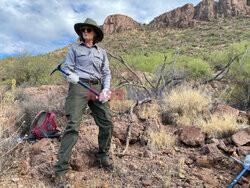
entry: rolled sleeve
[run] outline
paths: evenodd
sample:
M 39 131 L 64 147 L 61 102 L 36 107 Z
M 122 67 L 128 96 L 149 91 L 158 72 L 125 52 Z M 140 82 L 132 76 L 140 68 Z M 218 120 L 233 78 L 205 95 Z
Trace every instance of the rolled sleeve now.
M 68 71 L 75 72 L 75 59 L 74 46 L 71 46 L 67 54 L 66 58 L 66 62 L 64 64 L 63 68 L 65 71 L 66 72 L 70 72 Z M 65 74 L 61 74 L 65 77 L 66 79 L 66 75 Z
M 103 54 L 104 57 L 103 62 L 102 72 L 103 86 L 105 88 L 110 89 L 111 73 L 109 67 L 109 61 L 105 50 L 104 49 Z

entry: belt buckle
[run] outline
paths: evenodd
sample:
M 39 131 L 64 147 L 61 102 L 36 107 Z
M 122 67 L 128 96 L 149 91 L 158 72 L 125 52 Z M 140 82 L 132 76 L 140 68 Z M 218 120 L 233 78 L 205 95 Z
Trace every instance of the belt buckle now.
M 94 80 L 95 81 L 92 77 L 90 80 L 89 78 L 89 83 L 92 84 L 94 84 Z

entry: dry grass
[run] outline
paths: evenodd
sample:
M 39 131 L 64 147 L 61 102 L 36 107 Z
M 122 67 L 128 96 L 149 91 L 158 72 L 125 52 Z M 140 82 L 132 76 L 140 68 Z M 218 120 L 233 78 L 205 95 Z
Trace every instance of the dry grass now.
M 18 129 L 14 131 L 12 130 L 13 126 L 14 126 L 12 121 L 10 119 L 14 120 L 13 119 L 15 116 L 16 103 L 14 99 L 15 82 L 12 82 L 12 90 L 8 91 L 7 92 L 4 88 L 0 88 L 0 175 L 1 175 L 11 168 L 13 166 L 13 162 L 11 159 L 11 161 L 8 159 L 12 158 L 13 160 L 12 154 L 19 144 L 16 140 L 12 140 L 18 137 Z
M 126 98 L 127 94 L 125 89 L 119 91 L 113 91 L 112 96 L 113 96 L 110 102 L 110 106 L 111 110 L 115 111 L 119 113 L 122 113 L 126 111 L 134 102 L 133 100 L 127 100 Z
M 212 114 L 209 120 L 205 121 L 201 119 L 199 122 L 199 123 L 202 127 L 204 131 L 205 132 L 214 137 L 221 138 L 230 136 L 238 130 L 243 128 L 247 126 L 246 122 L 240 123 L 237 121 L 238 117 L 230 114 L 226 114 L 222 115 Z
M 163 150 L 172 148 L 173 145 L 174 147 L 175 142 L 177 137 L 171 133 L 166 131 L 163 129 L 162 129 L 158 132 L 151 132 L 148 137 L 148 142 L 147 146 L 148 146 L 150 150 L 155 151 Z
M 196 124 L 196 120 L 210 113 L 210 111 L 209 111 L 212 106 L 212 98 L 205 92 L 201 90 L 192 88 L 187 86 L 182 86 L 171 91 L 169 95 L 165 96 L 164 95 L 163 104 L 163 115 L 167 116 L 168 118 L 172 118 L 172 122 L 179 125 L 192 125 Z
M 160 109 L 158 104 L 156 102 L 152 104 L 145 103 L 147 104 L 143 104 L 139 106 L 138 107 L 138 113 L 137 111 L 139 118 L 143 119 L 147 119 L 151 116 L 152 117 L 157 117 L 159 114 L 159 109 Z

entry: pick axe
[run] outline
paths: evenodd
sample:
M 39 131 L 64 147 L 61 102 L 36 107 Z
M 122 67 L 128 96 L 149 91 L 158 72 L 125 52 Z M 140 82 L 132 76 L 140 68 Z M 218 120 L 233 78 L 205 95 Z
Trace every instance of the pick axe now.
M 226 188 L 233 188 L 244 174 L 246 171 L 250 172 L 249 159 L 249 155 L 246 155 L 246 159 L 248 156 L 248 160 L 245 160 L 244 163 L 237 159 L 231 156 L 231 158 L 232 158 L 240 164 L 243 168 L 243 169 L 240 173 Z
M 61 65 L 65 62 L 66 58 L 64 59 L 63 59 L 55 69 L 51 72 L 50 76 L 56 71 L 58 70 L 65 74 L 65 75 L 69 75 L 69 73 L 68 73 L 61 68 Z M 86 88 L 97 96 L 99 96 L 99 93 L 93 89 L 91 87 L 80 80 L 79 79 L 78 84 L 79 84 Z

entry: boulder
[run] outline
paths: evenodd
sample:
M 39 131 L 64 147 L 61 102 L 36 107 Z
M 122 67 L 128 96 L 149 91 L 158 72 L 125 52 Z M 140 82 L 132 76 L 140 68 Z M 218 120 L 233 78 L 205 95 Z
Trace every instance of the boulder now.
M 196 146 L 200 146 L 204 144 L 205 139 L 205 135 L 202 133 L 201 128 L 194 126 L 188 126 L 184 127 L 181 133 L 180 138 L 181 141 L 186 144 L 186 145 L 195 147 Z
M 224 114 L 228 114 L 238 116 L 240 111 L 236 109 L 226 105 L 219 104 L 215 107 L 214 112 L 214 114 L 222 115 Z
M 239 146 L 248 145 L 246 144 L 250 143 L 250 127 L 246 128 L 238 132 L 233 135 L 232 134 L 232 139 L 235 145 Z
M 128 126 L 129 128 L 130 123 L 126 121 L 122 121 L 118 122 L 114 122 L 114 131 L 113 135 L 114 137 L 119 139 L 122 143 L 126 143 L 127 136 L 128 130 Z M 140 136 L 143 132 L 144 128 L 141 124 L 137 123 L 136 122 L 133 126 L 131 131 L 130 142 L 132 144 L 138 141 L 138 140 Z

